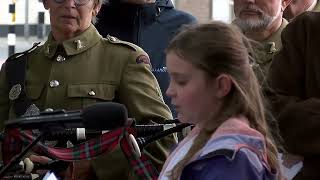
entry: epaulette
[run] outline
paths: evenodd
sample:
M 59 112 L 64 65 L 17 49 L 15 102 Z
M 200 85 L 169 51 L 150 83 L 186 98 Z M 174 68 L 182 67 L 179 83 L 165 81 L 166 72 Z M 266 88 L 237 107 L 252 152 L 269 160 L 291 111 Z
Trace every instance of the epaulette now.
M 109 42 L 113 44 L 116 44 L 123 45 L 132 49 L 135 51 L 139 51 L 140 48 L 132 43 L 125 41 L 120 40 L 117 38 L 113 36 L 109 35 L 108 34 L 106 38 L 108 41 Z
M 36 49 L 41 42 L 36 42 L 36 44 L 35 42 L 31 48 L 27 50 L 22 52 L 16 53 L 8 57 L 7 61 L 10 61 L 18 58 L 22 56 L 31 52 Z

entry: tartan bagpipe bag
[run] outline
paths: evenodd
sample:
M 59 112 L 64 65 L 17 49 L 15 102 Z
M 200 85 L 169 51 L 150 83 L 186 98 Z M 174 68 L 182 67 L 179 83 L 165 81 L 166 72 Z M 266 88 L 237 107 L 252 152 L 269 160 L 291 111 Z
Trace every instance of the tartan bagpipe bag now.
M 51 147 L 39 142 L 32 148 L 32 151 L 38 154 L 45 155 L 51 158 L 69 162 L 87 159 L 89 160 L 98 156 L 104 153 L 110 152 L 120 143 L 121 148 L 125 156 L 129 162 L 136 175 L 142 179 L 150 180 L 157 179 L 158 173 L 152 163 L 145 154 L 141 151 L 141 156 L 136 155 L 135 150 L 129 137 L 130 134 L 136 135 L 135 129 L 128 127 L 123 127 L 103 134 L 97 137 L 76 145 L 70 148 Z M 16 128 L 14 129 L 6 129 L 5 134 L 2 145 L 2 154 L 4 163 L 7 164 L 14 156 L 22 151 L 23 147 L 31 143 L 35 138 L 30 130 L 21 130 Z

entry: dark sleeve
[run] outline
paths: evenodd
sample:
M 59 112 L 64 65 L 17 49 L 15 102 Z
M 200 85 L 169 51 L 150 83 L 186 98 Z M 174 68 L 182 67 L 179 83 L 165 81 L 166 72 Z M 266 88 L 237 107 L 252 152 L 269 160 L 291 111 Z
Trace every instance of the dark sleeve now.
M 239 151 L 233 160 L 230 160 L 224 156 L 220 155 L 209 158 L 204 159 L 193 164 L 188 165 L 183 171 L 181 178 L 181 180 L 247 180 L 252 179 L 256 180 L 265 179 L 267 174 L 264 168 L 261 164 L 254 165 L 251 163 L 256 161 L 250 161 L 246 153 Z M 252 153 L 253 157 L 255 155 Z
M 2 66 L 0 73 L 0 130 L 1 132 L 4 128 L 4 121 L 8 119 L 9 109 L 9 104 L 8 91 L 8 87 L 5 74 L 5 62 Z
M 311 60 L 310 56 L 311 42 L 315 40 L 311 35 L 320 30 L 318 26 L 320 18 L 319 14 L 311 13 L 306 13 L 301 16 L 297 17 L 293 22 L 288 25 L 282 34 L 282 38 L 283 48 L 274 58 L 272 62 L 268 76 L 268 80 L 272 93 L 269 94 L 269 98 L 272 104 L 274 113 L 279 123 L 281 134 L 283 136 L 286 148 L 291 152 L 305 156 L 319 154 L 320 150 L 320 133 L 317 132 L 320 128 L 320 99 L 313 97 L 306 97 L 307 88 L 306 87 L 306 74 L 310 74 L 310 72 L 305 72 L 307 61 Z
M 177 12 L 181 14 L 179 15 L 184 18 L 181 18 L 185 20 L 184 21 L 182 24 L 197 24 L 198 22 L 196 18 L 197 17 L 195 17 L 192 15 L 188 13 L 183 11 L 177 10 Z

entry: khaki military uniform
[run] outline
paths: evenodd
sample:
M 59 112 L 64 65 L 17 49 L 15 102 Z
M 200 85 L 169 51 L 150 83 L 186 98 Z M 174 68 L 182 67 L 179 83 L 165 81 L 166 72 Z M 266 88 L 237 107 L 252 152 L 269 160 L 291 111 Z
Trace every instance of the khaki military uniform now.
M 266 85 L 266 77 L 268 73 L 272 59 L 275 53 L 277 53 L 282 48 L 281 37 L 281 33 L 288 23 L 288 21 L 284 19 L 283 18 L 280 28 L 270 36 L 270 37 L 263 41 L 259 42 L 261 44 L 257 44 L 253 46 L 253 52 L 254 50 L 253 56 L 253 60 L 252 65 L 258 79 L 262 86 Z
M 26 77 L 26 91 L 27 95 L 40 110 L 44 110 L 48 108 L 70 110 L 81 109 L 91 104 L 106 101 L 115 101 L 123 104 L 127 107 L 129 116 L 137 119 L 139 124 L 147 123 L 151 120 L 160 123 L 165 119 L 171 119 L 172 117 L 170 110 L 164 103 L 159 86 L 151 71 L 148 55 L 140 48 L 130 43 L 121 41 L 109 35 L 107 39 L 102 38 L 92 25 L 87 30 L 80 35 L 71 39 L 65 41 L 60 44 L 54 40 L 52 35 L 49 35 L 48 40 L 42 45 L 28 54 Z M 129 169 L 128 164 L 121 152 L 117 151 L 91 162 L 99 179 L 127 179 Z M 9 100 L 9 89 L 7 85 L 5 70 L 6 66 L 4 63 L 0 76 L 0 113 L 1 129 L 3 129 L 3 124 L 6 119 L 13 119 L 15 115 L 12 104 Z M 165 160 L 168 150 L 160 141 L 149 147 L 149 156 L 160 166 Z

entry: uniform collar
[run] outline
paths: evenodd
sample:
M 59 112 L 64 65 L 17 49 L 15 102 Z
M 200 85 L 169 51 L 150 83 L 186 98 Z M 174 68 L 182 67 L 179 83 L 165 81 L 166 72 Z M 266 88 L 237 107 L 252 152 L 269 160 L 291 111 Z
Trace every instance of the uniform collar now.
M 89 28 L 79 35 L 75 37 L 68 40 L 61 42 L 63 43 L 58 43 L 58 42 L 54 40 L 52 33 L 50 33 L 47 41 L 45 42 L 44 47 L 44 52 L 47 57 L 51 58 L 55 55 L 59 45 L 63 48 L 67 56 L 74 55 L 81 53 L 85 51 L 93 46 L 102 38 L 97 31 L 93 25 L 90 25 Z
M 286 26 L 287 26 L 288 22 L 286 19 L 282 18 L 282 23 L 281 25 L 276 32 L 272 33 L 272 35 L 270 37 L 263 41 L 262 42 L 265 46 L 266 50 L 272 54 L 273 53 L 279 51 L 282 47 L 281 37 L 281 33 Z

